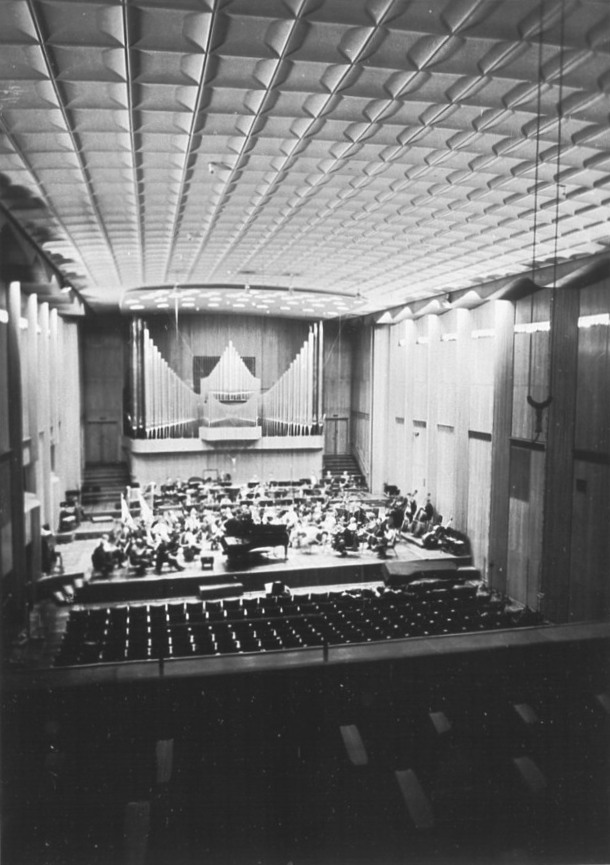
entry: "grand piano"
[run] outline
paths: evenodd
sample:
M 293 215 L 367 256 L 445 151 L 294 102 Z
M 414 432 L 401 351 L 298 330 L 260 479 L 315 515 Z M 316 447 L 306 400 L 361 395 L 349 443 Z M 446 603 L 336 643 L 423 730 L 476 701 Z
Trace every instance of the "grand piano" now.
M 287 558 L 287 551 L 289 540 L 289 529 L 283 524 L 258 524 L 246 519 L 230 518 L 225 525 L 225 532 L 220 541 L 223 550 L 229 560 L 245 559 L 251 556 L 268 552 L 278 547 L 284 547 L 284 558 Z

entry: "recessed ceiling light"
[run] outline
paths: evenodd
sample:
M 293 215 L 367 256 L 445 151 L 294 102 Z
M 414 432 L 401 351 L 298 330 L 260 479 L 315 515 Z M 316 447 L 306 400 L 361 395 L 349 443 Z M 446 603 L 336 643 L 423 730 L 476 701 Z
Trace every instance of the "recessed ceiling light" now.
M 145 308 L 143 304 L 130 304 L 129 307 L 132 310 L 141 310 Z
M 160 302 L 156 304 L 157 308 L 169 308 L 169 304 L 166 302 Z

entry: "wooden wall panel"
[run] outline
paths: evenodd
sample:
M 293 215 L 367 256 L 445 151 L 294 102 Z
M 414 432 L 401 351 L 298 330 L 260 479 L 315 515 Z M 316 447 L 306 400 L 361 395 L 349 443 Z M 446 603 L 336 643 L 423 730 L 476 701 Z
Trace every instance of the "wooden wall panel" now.
M 466 531 L 472 546 L 473 562 L 487 580 L 488 576 L 488 541 L 490 517 L 491 479 L 491 440 L 474 437 L 470 437 L 468 443 L 469 448 L 468 461 L 469 470 L 468 477 L 468 505 Z
M 437 449 L 436 458 L 437 462 L 436 479 L 436 494 L 433 503 L 437 511 L 443 518 L 443 523 L 447 523 L 450 519 L 454 522 L 455 516 L 456 486 L 456 466 L 455 435 L 453 427 L 439 424 L 437 428 Z
M 98 323 L 93 323 L 84 329 L 83 340 L 83 353 L 85 458 L 87 462 L 111 463 L 120 461 L 123 456 L 122 446 L 123 418 L 123 391 L 125 383 L 125 356 L 127 341 L 124 320 L 109 319 Z
M 536 437 L 536 413 L 526 400 L 528 395 L 538 402 L 543 401 L 550 395 L 550 335 L 548 331 L 536 331 L 531 333 L 514 332 L 513 412 L 512 433 L 513 437 L 531 441 Z M 516 303 L 515 316 L 515 327 L 524 326 L 533 323 L 545 326 L 549 326 L 551 294 L 549 289 L 545 289 L 530 298 L 524 298 Z M 546 441 L 548 414 L 544 413 L 543 417 L 542 432 L 536 439 L 541 442 Z
M 133 449 L 131 456 L 132 474 L 141 484 L 153 481 L 158 484 L 164 483 L 168 477 L 185 479 L 194 476 L 205 476 L 206 470 L 217 470 L 220 475 L 230 474 L 234 483 L 243 484 L 256 478 L 260 480 L 297 481 L 301 478 L 322 477 L 322 453 L 320 449 L 302 450 L 242 450 L 199 453 L 195 452 L 169 452 L 153 454 L 142 453 Z
M 81 390 L 81 372 L 79 358 L 79 331 L 77 323 L 64 321 L 62 329 L 62 343 L 61 356 L 63 364 L 63 372 L 59 379 L 59 400 L 62 407 L 61 436 L 62 452 L 62 476 L 64 483 L 64 490 L 80 488 L 82 472 Z
M 470 408 L 469 403 L 471 367 L 471 315 L 467 309 L 456 310 L 455 321 L 455 329 L 457 337 L 455 366 L 456 370 L 455 392 L 456 396 L 455 427 L 455 496 L 454 527 L 466 533 L 468 524 L 469 484 L 469 430 Z
M 468 398 L 469 410 L 468 426 L 470 430 L 491 434 L 493 422 L 494 390 L 494 372 L 497 343 L 495 336 L 494 304 L 487 304 L 470 312 L 470 335 L 468 376 L 469 386 Z
M 428 366 L 429 354 L 428 343 L 429 335 L 426 320 L 422 319 L 417 324 L 417 334 L 413 354 L 413 365 L 411 374 L 413 381 L 412 406 L 412 418 L 422 420 L 426 420 L 428 416 Z M 426 340 L 421 342 L 418 340 Z
M 437 461 L 438 439 L 437 415 L 439 399 L 438 395 L 439 387 L 439 367 L 437 361 L 440 345 L 440 323 L 439 316 L 426 316 L 428 331 L 428 342 L 427 346 L 428 354 L 428 382 L 427 445 L 427 487 L 434 503 L 437 498 Z
M 610 465 L 576 460 L 574 468 L 574 480 L 571 545 L 571 575 L 569 591 L 569 618 L 573 621 L 606 619 L 610 613 Z
M 471 338 L 470 393 L 470 408 L 469 429 L 480 432 L 491 433 L 492 427 L 494 388 L 494 354 L 496 346 L 494 337 Z
M 425 422 L 419 421 L 412 421 L 413 446 L 412 451 L 412 474 L 411 491 L 417 491 L 417 499 L 418 503 L 423 504 L 429 491 L 428 484 L 428 432 Z
M 370 361 L 370 348 L 366 351 L 370 334 L 355 333 L 341 323 L 325 323 L 324 332 L 324 375 L 323 379 L 324 401 L 324 413 L 328 416 L 349 417 L 350 411 L 353 407 L 351 393 L 353 379 L 358 380 L 359 404 L 355 407 L 359 409 L 361 405 L 366 406 L 365 411 L 369 410 L 368 401 L 370 390 L 370 379 L 366 357 Z M 355 344 L 366 354 L 362 358 L 360 351 L 354 350 Z M 353 360 L 357 364 L 353 368 Z
M 405 361 L 405 345 L 401 344 L 404 334 L 404 326 L 399 325 L 389 329 L 387 406 L 385 411 L 387 430 L 387 450 L 389 457 L 387 476 L 388 482 L 397 485 L 404 493 L 408 488 L 411 473 L 407 471 L 407 432 L 410 428 L 406 423 L 407 403 L 407 369 Z
M 445 315 L 441 319 L 441 337 L 438 347 L 438 355 L 435 361 L 438 372 L 437 411 L 437 423 L 450 426 L 456 425 L 457 378 L 457 338 L 446 341 L 447 333 L 447 324 L 444 320 Z M 455 336 L 456 332 L 454 328 L 451 328 L 450 334 Z
M 610 327 L 605 323 L 587 327 L 581 326 L 578 332 L 577 393 L 575 444 L 577 449 L 610 454 L 610 399 L 601 396 L 610 390 Z M 580 316 L 587 316 L 610 312 L 610 281 L 602 284 L 580 291 Z
M 512 445 L 510 453 L 510 488 L 509 511 L 507 595 L 533 609 L 539 609 L 540 575 L 542 556 L 543 512 L 545 455 L 543 451 Z
M 22 400 L 22 432 L 24 441 L 30 438 L 33 431 L 30 430 L 30 420 L 29 401 L 27 397 L 29 393 L 32 379 L 35 379 L 37 371 L 30 368 L 30 358 L 28 349 L 29 337 L 29 326 L 27 327 L 20 327 L 19 347 L 21 363 L 21 391 L 24 397 Z
M 544 487 L 544 517 L 542 585 L 544 596 L 543 612 L 553 621 L 567 621 L 569 616 L 571 506 L 572 502 L 578 339 L 578 321 L 579 299 L 577 291 L 557 290 L 552 306 L 550 350 L 551 376 L 549 391 L 553 399 L 547 411 L 548 425 Z
M 492 481 L 490 507 L 489 552 L 488 566 L 490 583 L 498 592 L 507 593 L 509 525 L 510 445 L 512 399 L 514 306 L 510 302 L 499 300 L 490 305 L 492 309 L 495 335 L 493 420 L 492 435 Z
M 375 327 L 372 332 L 373 343 L 372 350 L 372 362 L 371 437 L 369 487 L 373 493 L 381 493 L 385 484 L 393 478 L 395 470 L 396 456 L 390 449 L 391 436 L 390 432 L 393 426 L 388 418 L 395 400 L 390 396 L 392 389 L 390 382 L 390 353 L 391 331 L 386 327 Z
M 372 386 L 371 377 L 373 332 L 371 327 L 363 327 L 354 332 L 345 331 L 344 344 L 349 353 L 347 360 L 348 368 L 352 377 L 351 386 L 342 385 L 341 392 L 336 398 L 341 400 L 342 411 L 349 411 L 351 430 L 351 449 L 369 483 L 371 474 L 371 416 Z M 345 400 L 350 404 L 346 410 Z M 328 383 L 333 387 L 336 385 Z

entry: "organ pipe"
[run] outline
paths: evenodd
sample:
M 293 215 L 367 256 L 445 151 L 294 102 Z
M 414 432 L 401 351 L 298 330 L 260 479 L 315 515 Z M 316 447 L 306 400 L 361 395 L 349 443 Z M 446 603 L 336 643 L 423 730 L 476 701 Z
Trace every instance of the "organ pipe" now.
M 165 438 L 192 434 L 200 418 L 200 398 L 169 366 L 152 340 L 146 327 L 142 328 L 142 350 L 143 390 L 146 396 L 144 419 L 145 437 L 150 438 Z
M 316 432 L 318 422 L 317 393 L 314 373 L 315 361 L 318 351 L 318 332 L 311 327 L 308 336 L 299 353 L 282 376 L 262 397 L 262 415 L 267 433 L 271 435 L 310 435 Z
M 130 372 L 131 410 L 131 426 L 132 434 L 136 437 L 145 437 L 145 424 L 144 415 L 145 411 L 144 398 L 144 357 L 143 334 L 143 321 L 138 318 L 133 318 L 131 322 L 130 342 L 131 356 Z
M 132 430 L 134 435 L 149 438 L 160 438 L 192 435 L 200 421 L 210 426 L 233 427 L 263 425 L 263 434 L 300 436 L 318 434 L 322 424 L 322 329 L 319 323 L 310 327 L 306 340 L 286 371 L 261 398 L 260 380 L 253 376 L 231 342 L 210 375 L 201 381 L 201 396 L 184 383 L 162 356 L 141 319 L 133 319 L 131 325 L 131 364 Z

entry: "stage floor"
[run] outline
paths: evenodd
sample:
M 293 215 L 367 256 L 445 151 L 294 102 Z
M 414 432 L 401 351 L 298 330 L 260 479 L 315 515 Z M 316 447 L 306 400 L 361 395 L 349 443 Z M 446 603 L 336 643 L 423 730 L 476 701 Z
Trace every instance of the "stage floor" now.
M 115 601 L 162 597 L 165 593 L 171 597 L 198 595 L 199 586 L 230 587 L 233 583 L 242 586 L 239 593 L 251 591 L 262 592 L 269 583 L 279 579 L 294 590 L 308 585 L 361 583 L 381 579 L 381 567 L 383 563 L 410 562 L 455 562 L 462 565 L 462 560 L 437 550 L 427 550 L 403 537 L 385 559 L 368 550 L 356 553 L 350 552 L 343 557 L 328 547 L 315 546 L 304 549 L 290 547 L 286 559 L 281 548 L 263 554 L 249 556 L 247 560 L 229 563 L 223 551 L 204 549 L 201 554 L 211 559 L 211 567 L 202 568 L 199 557 L 191 563 L 184 563 L 184 570 L 180 572 L 172 571 L 166 566 L 160 576 L 151 571 L 142 577 L 135 577 L 129 568 L 117 568 L 109 578 L 103 579 L 92 574 L 91 555 L 98 542 L 97 538 L 83 538 L 58 547 L 62 554 L 64 570 L 67 574 L 83 573 L 84 585 L 76 599 L 82 603 L 98 603 L 104 600 Z

